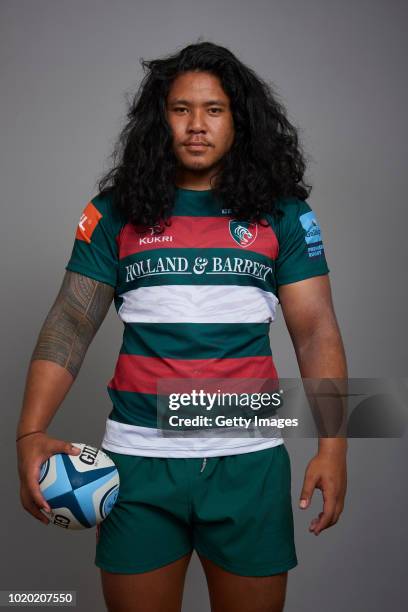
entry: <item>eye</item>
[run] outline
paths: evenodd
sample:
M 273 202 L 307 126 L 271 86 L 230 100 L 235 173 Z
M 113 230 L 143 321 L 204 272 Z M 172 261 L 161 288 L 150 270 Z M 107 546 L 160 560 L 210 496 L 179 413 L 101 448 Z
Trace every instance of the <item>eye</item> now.
M 208 109 L 211 111 L 211 114 L 215 114 L 220 113 L 222 109 L 217 107 L 212 107 Z
M 174 112 L 182 113 L 184 111 L 188 109 L 185 107 L 174 107 Z

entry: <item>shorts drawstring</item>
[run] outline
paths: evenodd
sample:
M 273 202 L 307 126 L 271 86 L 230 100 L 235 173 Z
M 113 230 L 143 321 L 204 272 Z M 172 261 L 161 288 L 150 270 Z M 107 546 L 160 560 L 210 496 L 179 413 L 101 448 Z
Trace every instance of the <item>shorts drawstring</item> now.
M 207 462 L 207 458 L 203 458 L 203 462 L 200 470 L 200 473 L 203 472 L 203 471 L 205 468 Z

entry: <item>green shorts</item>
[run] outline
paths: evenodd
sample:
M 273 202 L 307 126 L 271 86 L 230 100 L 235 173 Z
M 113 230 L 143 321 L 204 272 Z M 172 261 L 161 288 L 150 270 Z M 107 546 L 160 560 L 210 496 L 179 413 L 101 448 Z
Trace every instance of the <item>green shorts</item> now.
M 111 512 L 98 528 L 95 564 L 108 572 L 129 574 L 150 571 L 170 563 L 185 555 L 194 549 L 200 554 L 230 572 L 245 576 L 266 576 L 287 571 L 297 565 L 294 536 L 291 496 L 291 477 L 290 458 L 284 443 L 271 448 L 240 454 L 203 458 L 167 458 L 120 454 L 103 449 L 117 465 L 120 478 L 120 489 L 117 501 Z

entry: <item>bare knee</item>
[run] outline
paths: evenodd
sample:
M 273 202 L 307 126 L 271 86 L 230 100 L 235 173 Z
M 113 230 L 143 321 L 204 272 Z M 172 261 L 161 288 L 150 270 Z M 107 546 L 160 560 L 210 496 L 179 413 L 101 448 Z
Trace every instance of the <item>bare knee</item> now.
M 101 569 L 101 576 L 103 593 L 108 612 L 180 612 L 181 608 L 186 573 L 192 552 L 176 561 L 151 571 L 134 574 L 126 574 L 112 573 Z
M 203 556 L 199 555 L 207 580 L 211 604 L 211 612 L 253 612 L 282 612 L 284 608 L 288 572 L 263 577 L 242 576 L 227 571 Z

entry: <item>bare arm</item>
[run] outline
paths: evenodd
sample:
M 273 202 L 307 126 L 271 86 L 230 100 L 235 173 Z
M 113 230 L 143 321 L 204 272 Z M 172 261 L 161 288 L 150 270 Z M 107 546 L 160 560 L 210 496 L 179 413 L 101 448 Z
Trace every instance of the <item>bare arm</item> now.
M 285 321 L 293 343 L 302 377 L 319 378 L 339 378 L 347 376 L 347 368 L 345 354 L 340 332 L 334 311 L 328 275 L 323 275 L 279 287 L 279 296 Z M 318 351 L 323 347 L 324 351 Z
M 333 306 L 329 279 L 327 274 L 279 287 L 279 296 L 284 316 L 295 350 L 301 375 L 305 378 L 332 378 L 347 379 L 347 370 L 345 352 Z M 301 495 L 301 507 L 305 508 L 309 506 L 314 487 L 322 488 L 325 501 L 324 511 L 319 515 L 319 519 L 314 519 L 311 524 L 311 529 L 316 535 L 323 529 L 336 523 L 343 508 L 346 489 L 346 461 L 347 439 L 341 438 L 319 438 L 318 456 L 309 465 L 306 471 L 304 486 Z
M 17 428 L 17 438 L 23 436 L 17 443 L 18 448 L 19 470 L 22 485 L 21 494 L 23 506 L 35 516 L 44 522 L 49 522 L 39 511 L 38 506 L 49 509 L 40 492 L 38 484 L 39 467 L 44 460 L 56 452 L 67 452 L 76 454 L 69 443 L 50 439 L 45 433 L 53 417 L 76 378 L 88 348 L 108 311 L 114 295 L 114 287 L 79 274 L 67 271 L 56 299 L 45 320 L 32 355 L 27 375 L 22 409 Z M 42 431 L 43 433 L 24 435 L 34 431 Z
M 79 274 L 67 271 L 64 277 L 59 293 L 44 322 L 31 358 L 26 384 L 22 411 L 17 430 L 17 436 L 33 430 L 46 429 L 75 379 L 78 373 L 88 348 L 107 313 L 113 298 L 114 290 L 111 286 Z

